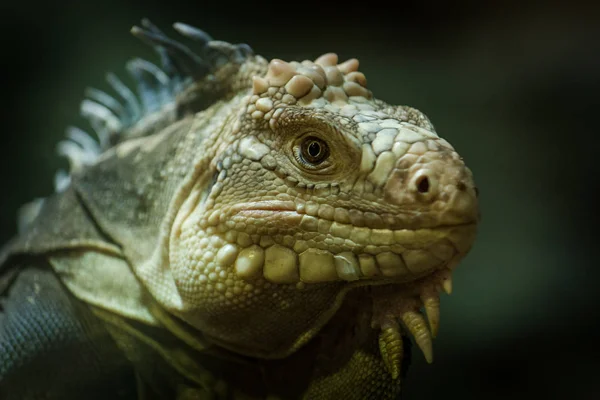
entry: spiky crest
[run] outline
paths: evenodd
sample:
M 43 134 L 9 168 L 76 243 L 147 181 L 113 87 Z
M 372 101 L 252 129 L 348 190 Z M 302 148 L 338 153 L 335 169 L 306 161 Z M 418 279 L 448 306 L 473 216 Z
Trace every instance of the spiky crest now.
M 202 30 L 180 22 L 173 24 L 175 31 L 194 42 L 194 51 L 182 43 L 171 38 L 145 18 L 141 23 L 141 27 L 135 26 L 130 30 L 132 34 L 155 49 L 160 59 L 160 67 L 147 60 L 135 58 L 126 63 L 126 69 L 135 81 L 135 90 L 128 88 L 117 75 L 109 72 L 105 78 L 117 96 L 89 87 L 85 93 L 87 98 L 82 101 L 80 111 L 89 123 L 97 139 L 80 128 L 72 127 L 67 128 L 67 138 L 57 144 L 57 153 L 69 159 L 69 173 L 60 170 L 56 176 L 55 190 L 61 191 L 68 186 L 70 173 L 92 164 L 102 152 L 130 138 L 145 136 L 154 133 L 187 114 L 200 111 L 232 91 L 233 79 L 242 64 L 252 58 L 258 58 L 258 64 L 264 61 L 256 56 L 247 44 L 232 44 L 214 39 Z M 228 68 L 227 74 L 220 73 L 223 68 Z
M 130 30 L 132 34 L 153 48 L 159 54 L 160 66 L 144 59 L 134 58 L 124 66 L 136 84 L 132 91 L 115 73 L 107 73 L 106 80 L 115 94 L 110 94 L 95 88 L 86 88 L 85 93 L 86 98 L 80 103 L 80 114 L 89 122 L 93 135 L 78 127 L 70 126 L 66 128 L 66 138 L 57 144 L 56 151 L 59 156 L 66 157 L 69 163 L 68 171 L 60 168 L 55 174 L 54 187 L 56 192 L 62 192 L 69 186 L 72 174 L 94 164 L 103 152 L 128 139 L 150 135 L 189 114 L 201 111 L 220 99 L 233 95 L 238 91 L 251 86 L 251 80 L 237 76 L 241 66 L 246 63 L 250 65 L 245 73 L 251 75 L 253 70 L 260 71 L 266 68 L 266 60 L 259 56 L 255 56 L 252 49 L 246 44 L 232 44 L 214 39 L 205 32 L 195 27 L 179 22 L 173 24 L 174 30 L 194 43 L 193 50 L 181 42 L 172 39 L 147 19 L 142 19 L 141 27 L 135 26 Z M 19 231 L 23 231 L 36 216 L 45 198 L 39 198 L 22 206 L 19 212 L 18 223 Z

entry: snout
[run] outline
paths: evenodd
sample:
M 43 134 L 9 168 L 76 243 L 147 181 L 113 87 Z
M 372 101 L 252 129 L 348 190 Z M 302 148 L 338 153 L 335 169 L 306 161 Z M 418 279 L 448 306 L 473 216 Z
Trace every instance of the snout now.
M 444 148 L 433 151 L 429 151 L 418 154 L 408 152 L 398 160 L 384 188 L 384 200 L 403 208 L 436 214 L 436 218 L 439 225 L 453 225 L 470 223 L 478 221 L 479 211 L 477 189 L 471 172 L 462 160 L 454 150 Z

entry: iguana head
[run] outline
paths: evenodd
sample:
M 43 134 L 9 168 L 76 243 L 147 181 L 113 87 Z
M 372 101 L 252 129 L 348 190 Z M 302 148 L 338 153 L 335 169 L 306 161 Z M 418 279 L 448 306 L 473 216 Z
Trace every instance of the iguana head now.
M 411 333 L 429 362 L 432 356 L 431 343 L 439 328 L 439 292 L 451 290 L 451 273 L 473 244 L 479 215 L 476 189 L 471 172 L 450 144 L 438 136 L 426 115 L 410 107 L 389 105 L 373 96 L 355 58 L 340 63 L 332 52 L 311 61 L 287 62 L 277 59 L 268 62 L 245 46 L 215 41 L 202 31 L 180 23 L 174 27 L 201 48 L 200 56 L 147 22 L 132 32 L 154 46 L 162 57 L 162 69 L 138 59 L 127 66 L 137 80 L 141 102 L 114 76 L 108 80 L 125 101 L 124 107 L 102 92 L 92 90 L 81 108 L 99 134 L 102 150 L 95 147 L 78 131 L 69 132 L 71 141 L 58 148 L 70 158 L 74 179 L 59 178 L 58 189 L 71 185 L 102 232 L 119 246 L 116 255 L 122 254 L 146 289 L 163 308 L 220 345 L 232 351 L 258 358 L 281 358 L 292 354 L 339 320 L 344 303 L 350 297 L 365 318 L 356 318 L 356 326 L 378 334 L 380 351 L 391 378 L 398 378 L 402 350 L 401 329 Z M 67 241 L 69 247 L 85 242 Z
M 169 251 L 170 267 L 183 303 L 176 313 L 229 348 L 252 356 L 281 357 L 294 351 L 311 338 L 335 313 L 349 290 L 370 285 L 373 328 L 383 330 L 391 344 L 400 320 L 413 332 L 427 359 L 431 360 L 431 337 L 437 333 L 439 313 L 438 290 L 450 290 L 451 272 L 473 244 L 478 214 L 477 195 L 471 172 L 451 145 L 437 135 L 427 116 L 410 107 L 389 105 L 373 97 L 355 58 L 338 64 L 338 56 L 329 52 L 313 61 L 290 62 L 274 59 L 267 64 L 260 56 L 248 61 L 248 65 L 261 65 L 260 75 L 239 74 L 247 82 L 239 97 L 232 100 L 231 110 L 212 131 L 201 161 L 205 172 L 189 192 L 172 225 Z M 429 328 L 418 310 L 426 306 Z

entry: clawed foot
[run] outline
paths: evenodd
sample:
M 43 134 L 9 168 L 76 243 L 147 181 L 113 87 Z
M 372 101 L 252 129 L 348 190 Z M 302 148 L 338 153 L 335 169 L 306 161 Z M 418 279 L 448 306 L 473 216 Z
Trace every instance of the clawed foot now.
M 388 370 L 393 379 L 397 379 L 400 375 L 403 356 L 402 328 L 411 333 L 415 342 L 423 353 L 428 363 L 433 361 L 432 339 L 436 337 L 439 329 L 440 309 L 439 293 L 443 291 L 450 295 L 452 289 L 451 272 L 448 268 L 423 279 L 409 289 L 399 291 L 394 287 L 374 293 L 373 304 L 373 316 L 371 326 L 375 329 L 380 329 L 379 342 L 380 352 Z M 421 310 L 422 308 L 427 318 L 427 322 Z

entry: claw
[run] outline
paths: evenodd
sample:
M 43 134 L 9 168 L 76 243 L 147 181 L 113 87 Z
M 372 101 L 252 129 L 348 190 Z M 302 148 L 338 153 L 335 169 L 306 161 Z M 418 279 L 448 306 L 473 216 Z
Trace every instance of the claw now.
M 452 278 L 453 277 L 449 276 L 442 282 L 442 287 L 445 293 L 447 293 L 449 296 L 452 292 Z
M 433 363 L 433 339 L 438 335 L 440 324 L 440 299 L 439 294 L 442 290 L 449 294 L 452 290 L 452 271 L 448 269 L 438 271 L 409 290 L 399 291 L 393 288 L 383 289 L 373 294 L 373 315 L 371 325 L 374 329 L 381 329 L 379 336 L 379 345 L 381 354 L 388 370 L 392 376 L 396 376 L 401 368 L 402 356 L 401 329 L 398 322 L 402 322 L 402 328 L 413 336 L 414 343 L 419 347 L 428 363 Z M 421 308 L 425 309 L 423 314 Z
M 421 296 L 426 313 L 431 334 L 432 338 L 435 338 L 438 334 L 440 322 L 440 301 L 439 297 L 437 293 L 432 292 L 430 293 L 426 293 Z
M 403 343 L 399 325 L 392 317 L 383 324 L 379 336 L 379 347 L 381 355 L 389 374 L 391 375 L 392 379 L 396 380 L 400 375 L 403 356 Z
M 413 336 L 416 343 L 423 353 L 427 362 L 432 364 L 433 358 L 432 337 L 425 320 L 420 312 L 413 310 L 409 310 L 402 314 L 401 318 L 407 328 Z

